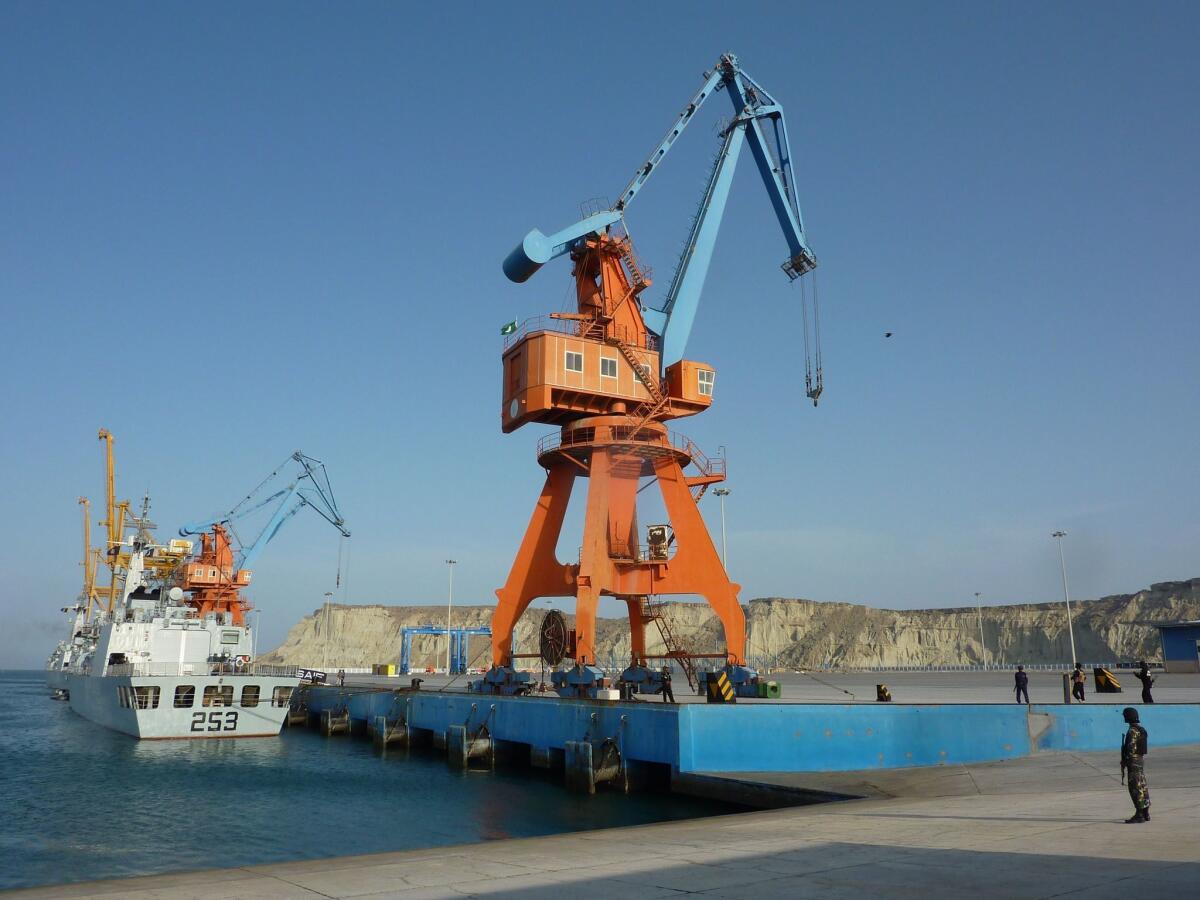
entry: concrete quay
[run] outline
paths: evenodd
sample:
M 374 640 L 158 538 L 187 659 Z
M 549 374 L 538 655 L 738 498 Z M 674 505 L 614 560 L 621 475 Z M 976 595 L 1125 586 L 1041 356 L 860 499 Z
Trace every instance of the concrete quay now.
M 864 672 L 816 671 L 809 673 L 785 672 L 766 674 L 762 677 L 781 683 L 783 694 L 781 699 L 765 700 L 741 698 L 739 704 L 817 704 L 876 703 L 875 684 L 888 684 L 896 704 L 1005 704 L 1014 702 L 1013 677 L 1015 665 L 988 671 L 908 671 Z M 394 688 L 408 685 L 411 678 L 420 677 L 426 690 L 466 691 L 466 682 L 479 676 L 416 673 L 392 678 L 359 674 L 347 675 L 346 685 Z M 1156 671 L 1153 693 L 1158 704 L 1200 703 L 1200 673 L 1164 673 Z M 1140 685 L 1131 671 L 1120 669 L 1115 672 L 1123 687 L 1122 693 L 1104 694 L 1094 691 L 1092 672 L 1088 668 L 1087 705 L 1109 704 L 1140 705 Z M 1029 672 L 1031 701 L 1036 704 L 1057 704 L 1063 701 L 1062 677 L 1062 671 L 1037 670 Z M 674 682 L 676 700 L 680 703 L 704 703 L 706 698 L 691 693 L 685 679 L 677 673 Z M 661 702 L 657 696 L 646 696 L 642 701 L 653 704 Z
M 785 703 L 765 701 L 724 704 L 566 700 L 555 696 L 507 697 L 440 690 L 405 691 L 383 686 L 307 686 L 299 696 L 309 725 L 320 723 L 332 734 L 363 734 L 381 722 L 401 740 L 442 749 L 462 768 L 478 749 L 493 762 L 564 770 L 567 785 L 590 792 L 603 781 L 616 780 L 627 786 L 669 778 L 673 789 L 687 791 L 701 773 L 850 771 L 990 762 L 1057 751 L 1082 752 L 1107 750 L 1124 728 L 1120 704 L 1019 704 Z M 1158 747 L 1200 744 L 1200 705 L 1189 703 L 1136 704 Z
M 1152 798 L 1152 822 L 1142 825 L 1122 824 L 1131 809 L 1126 791 L 1118 783 L 1117 753 L 1054 753 L 997 763 L 854 773 L 739 775 L 746 780 L 766 777 L 799 789 L 861 792 L 865 799 L 642 826 L 415 851 L 76 884 L 11 892 L 13 898 L 128 898 L 134 900 L 329 898 L 548 898 L 648 900 L 686 895 L 761 900 L 801 897 L 1028 898 L 1059 897 L 1102 900 L 1142 896 L 1193 896 L 1200 881 L 1200 746 L 1153 748 L 1147 766 Z

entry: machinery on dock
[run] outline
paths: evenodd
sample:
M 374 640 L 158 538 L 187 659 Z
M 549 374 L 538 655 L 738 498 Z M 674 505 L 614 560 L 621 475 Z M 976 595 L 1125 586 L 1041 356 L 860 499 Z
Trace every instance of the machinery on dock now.
M 451 660 L 449 674 L 461 674 L 467 671 L 469 663 L 467 656 L 470 636 L 491 636 L 491 629 L 485 626 L 477 627 L 462 626 L 449 629 L 451 646 L 450 653 Z M 411 674 L 412 641 L 414 636 L 423 635 L 447 635 L 447 627 L 428 624 L 419 626 L 405 626 L 401 628 L 401 649 L 399 659 L 399 674 Z
M 600 595 L 623 599 L 630 623 L 632 658 L 621 679 L 640 691 L 661 691 L 662 675 L 654 660 L 679 660 L 692 682 L 695 658 L 721 659 L 726 678 L 738 696 L 755 696 L 758 675 L 746 665 L 744 614 L 738 602 L 739 586 L 729 580 L 696 504 L 708 487 L 725 480 L 725 458 L 708 458 L 688 439 L 669 430 L 666 422 L 707 410 L 713 399 L 716 371 L 708 364 L 683 358 L 737 162 L 748 143 L 789 248 L 782 269 L 790 280 L 802 279 L 818 265 L 805 238 L 782 107 L 742 69 L 735 55 L 725 54 L 611 208 L 588 208 L 582 221 L 548 236 L 534 228 L 502 263 L 507 278 L 521 284 L 554 258 L 571 257 L 577 309 L 504 327 L 502 429 L 506 434 L 532 422 L 559 426 L 559 431 L 540 440 L 536 454 L 547 478 L 505 585 L 497 590 L 492 668 L 472 689 L 492 693 L 525 693 L 530 677 L 513 666 L 517 658 L 512 646 L 515 625 L 535 597 L 575 596 L 575 627 L 566 642 L 573 667 L 555 674 L 554 685 L 562 697 L 595 697 L 611 689 L 596 662 L 596 612 Z M 635 254 L 624 219 L 629 207 L 706 100 L 724 90 L 735 113 L 721 130 L 722 142 L 672 282 L 657 308 L 641 300 L 652 279 Z M 708 602 L 724 626 L 725 651 L 699 654 L 673 644 L 667 630 L 667 654 L 653 656 L 646 651 L 645 625 L 662 619 L 657 596 L 697 593 Z M 589 481 L 579 562 L 561 563 L 554 554 L 574 483 L 581 476 Z M 801 280 L 801 306 L 805 325 L 806 395 L 816 404 L 823 390 L 815 284 L 812 288 L 812 341 L 810 346 L 808 292 Z M 637 514 L 637 494 L 656 481 L 670 522 L 648 526 L 644 544 Z

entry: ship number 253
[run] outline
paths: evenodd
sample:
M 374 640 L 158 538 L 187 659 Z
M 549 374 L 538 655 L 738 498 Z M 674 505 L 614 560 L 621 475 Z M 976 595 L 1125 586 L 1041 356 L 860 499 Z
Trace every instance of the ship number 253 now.
M 204 732 L 235 731 L 237 726 L 238 716 L 238 711 L 228 711 L 224 712 L 199 712 L 193 713 L 190 729 L 191 732 Z

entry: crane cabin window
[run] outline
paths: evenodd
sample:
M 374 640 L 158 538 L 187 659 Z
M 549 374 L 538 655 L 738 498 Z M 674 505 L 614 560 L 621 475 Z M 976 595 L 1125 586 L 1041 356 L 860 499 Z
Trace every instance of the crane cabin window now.
M 601 377 L 612 378 L 617 378 L 617 361 L 615 357 L 601 357 L 600 362 L 600 373 Z
M 715 378 L 715 373 L 711 370 L 700 369 L 697 373 L 698 379 L 698 392 L 701 396 L 712 397 Z
M 564 358 L 564 370 L 572 372 L 583 373 L 583 353 L 575 351 L 565 351 Z

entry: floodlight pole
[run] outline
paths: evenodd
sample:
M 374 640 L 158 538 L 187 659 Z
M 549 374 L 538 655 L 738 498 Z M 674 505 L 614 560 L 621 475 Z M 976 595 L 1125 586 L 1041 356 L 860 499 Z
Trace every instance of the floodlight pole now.
M 978 622 L 980 633 L 982 652 L 981 656 L 983 668 L 986 672 L 988 665 L 986 643 L 984 635 L 984 631 L 981 608 L 981 592 L 975 592 L 977 608 Z
M 1079 661 L 1077 657 L 1069 595 L 1067 572 L 1065 566 L 1065 557 L 1061 540 L 1066 536 L 1066 532 L 1059 530 L 1051 534 L 1057 540 L 1060 557 L 1060 561 L 1064 593 L 1064 597 L 1071 648 L 1071 666 Z
M 726 523 L 725 512 L 725 497 L 729 495 L 730 491 L 725 488 L 716 488 L 713 494 L 720 499 L 721 529 L 722 555 L 722 565 L 728 575 L 727 556 Z
M 453 576 L 454 570 L 457 560 L 447 558 L 446 563 L 448 565 L 449 575 L 448 603 L 447 612 L 447 675 L 452 675 L 451 654 L 451 614 L 453 595 Z

